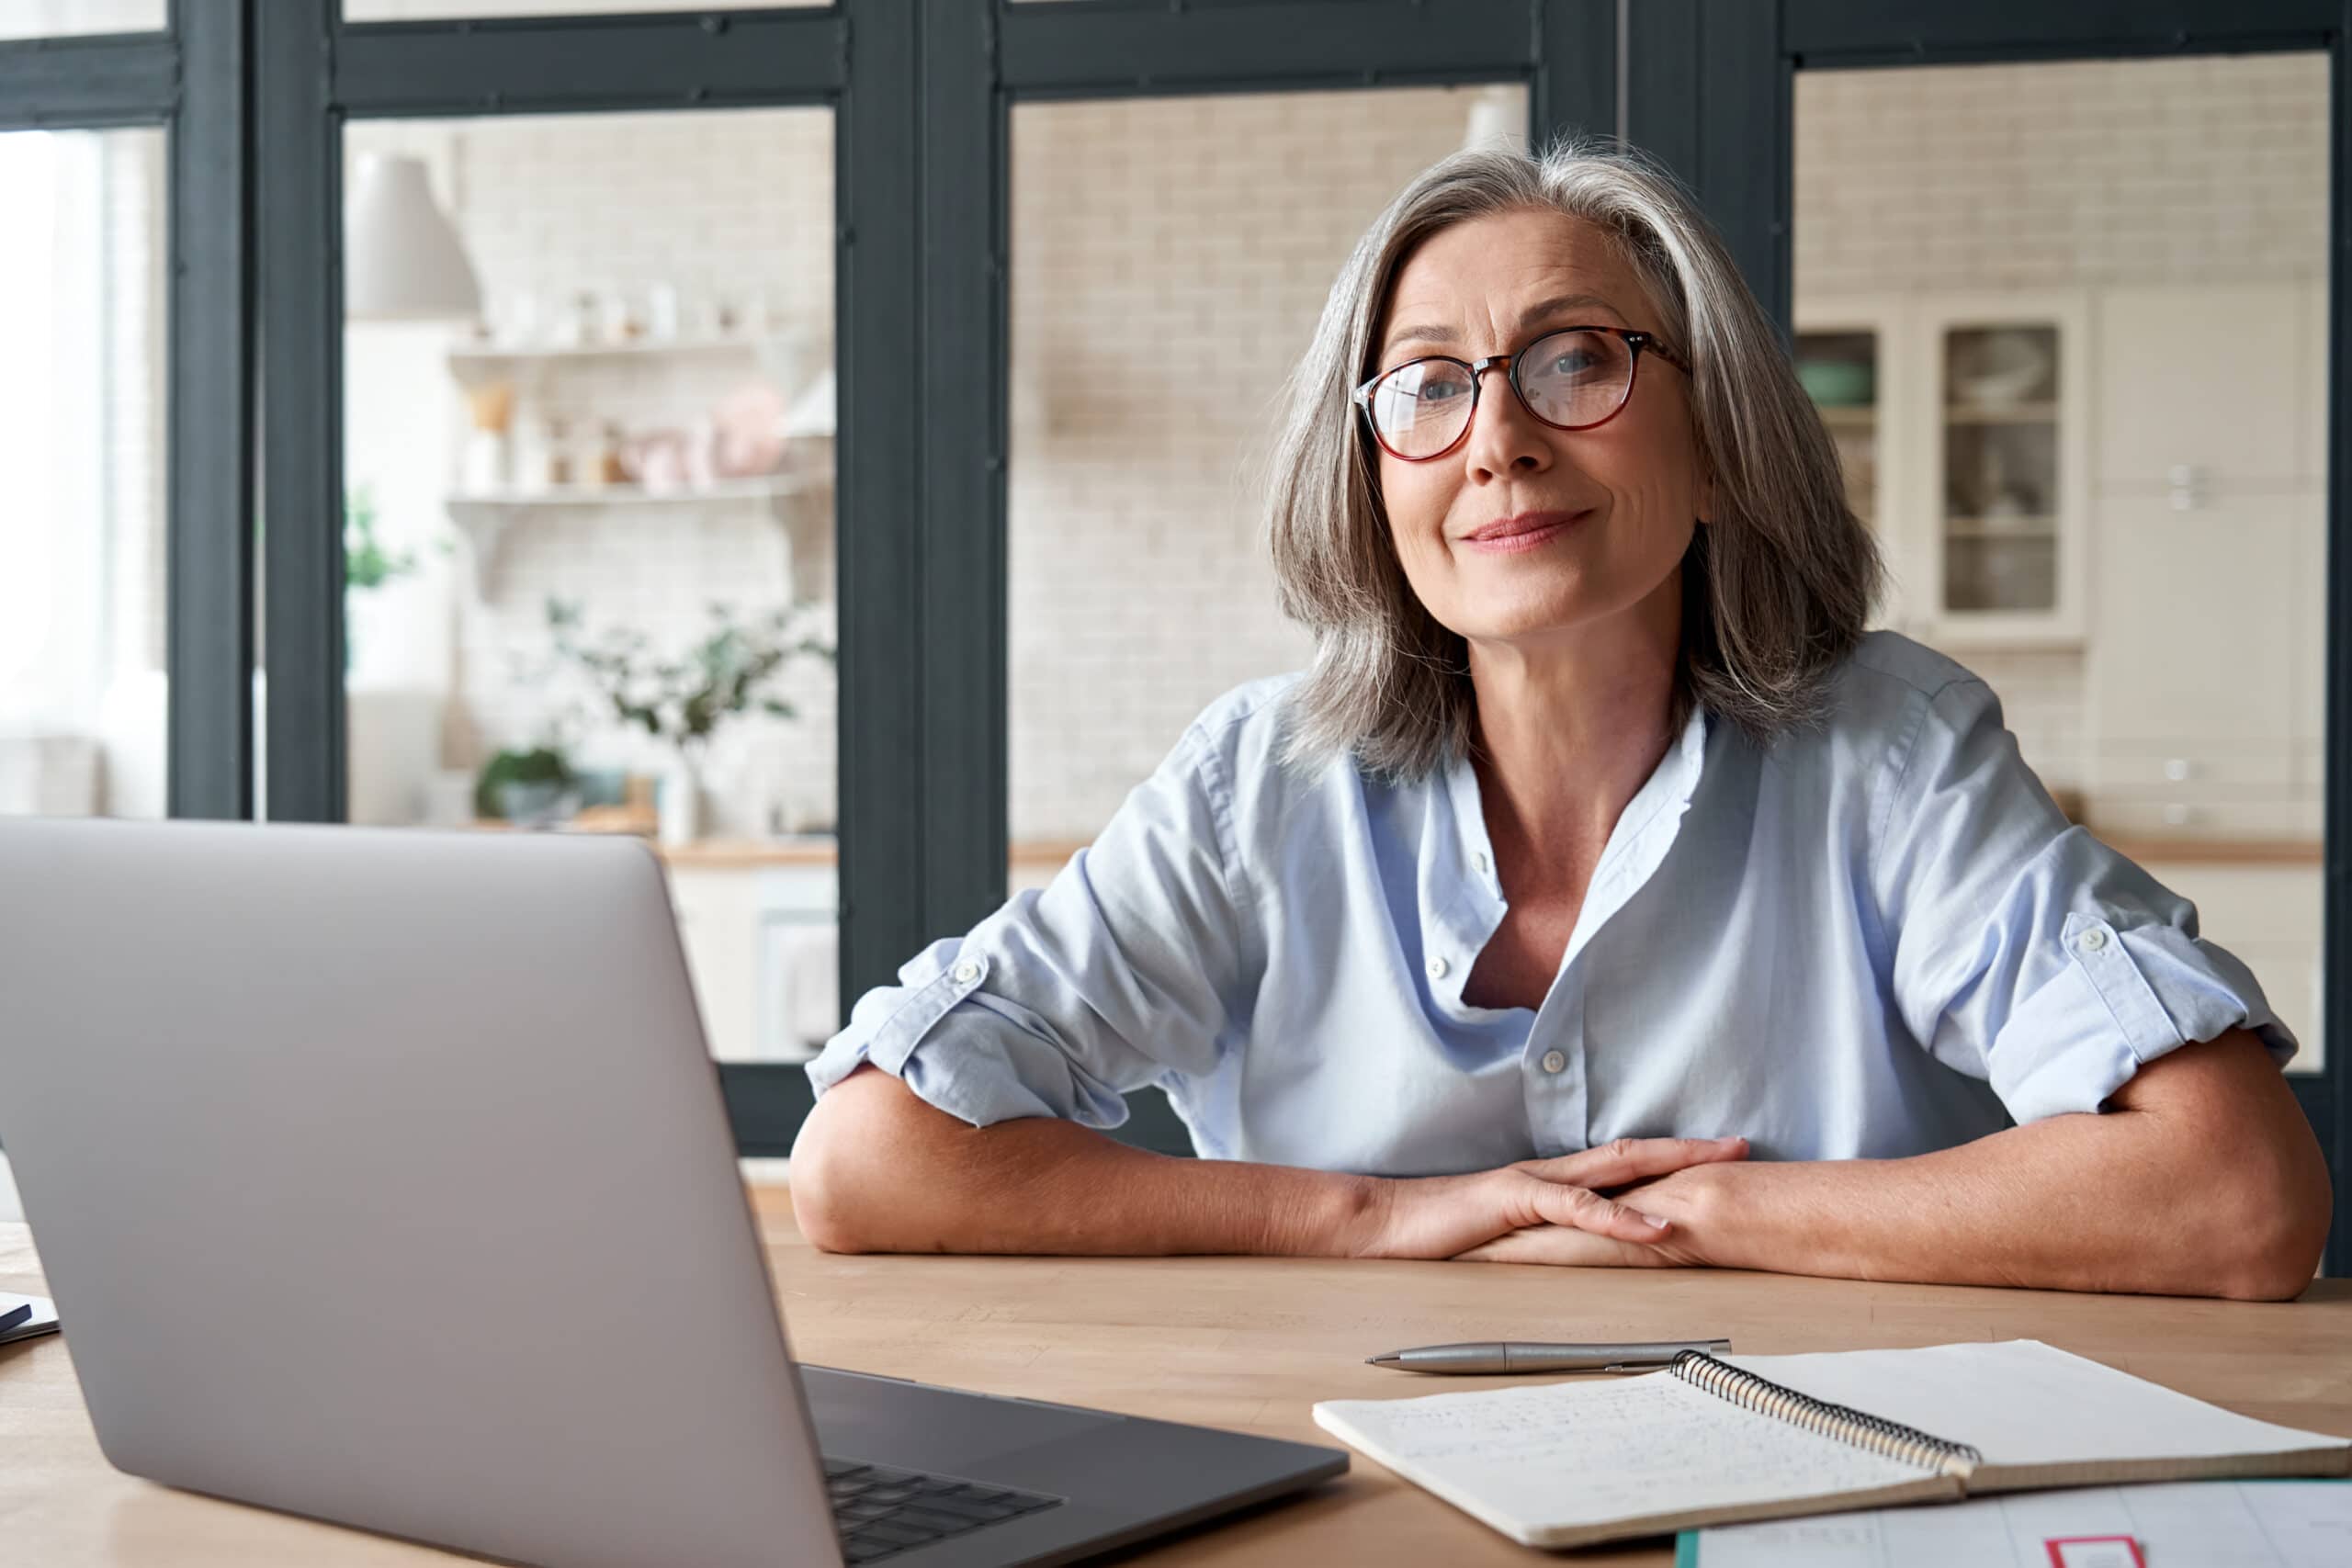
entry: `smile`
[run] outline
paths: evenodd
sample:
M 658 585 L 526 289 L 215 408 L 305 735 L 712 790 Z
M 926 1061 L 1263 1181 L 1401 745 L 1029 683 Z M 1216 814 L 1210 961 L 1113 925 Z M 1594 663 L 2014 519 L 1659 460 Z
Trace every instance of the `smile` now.
M 1589 509 L 1574 513 L 1559 512 L 1539 512 L 1523 513 L 1484 526 L 1458 541 L 1468 548 L 1481 553 L 1497 554 L 1521 553 L 1537 548 L 1558 537 L 1592 514 Z

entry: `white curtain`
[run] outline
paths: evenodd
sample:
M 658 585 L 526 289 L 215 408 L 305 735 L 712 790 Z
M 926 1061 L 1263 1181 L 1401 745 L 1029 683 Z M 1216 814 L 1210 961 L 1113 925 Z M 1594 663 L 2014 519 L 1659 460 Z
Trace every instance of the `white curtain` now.
M 96 136 L 26 131 L 0 136 L 0 210 L 10 214 L 11 243 L 0 248 L 0 733 L 86 733 L 102 693 L 107 634 L 105 467 L 100 446 L 105 358 L 103 234 L 104 175 Z

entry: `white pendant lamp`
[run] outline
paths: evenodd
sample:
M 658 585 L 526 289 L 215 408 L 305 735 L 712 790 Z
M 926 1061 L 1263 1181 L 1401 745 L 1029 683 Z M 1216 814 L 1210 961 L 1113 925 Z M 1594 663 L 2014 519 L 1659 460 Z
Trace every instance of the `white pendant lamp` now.
M 349 319 L 386 321 L 473 318 L 481 310 L 481 286 L 456 231 L 433 199 L 424 161 L 414 156 L 363 153 L 358 156 L 353 187 L 346 209 L 346 314 Z

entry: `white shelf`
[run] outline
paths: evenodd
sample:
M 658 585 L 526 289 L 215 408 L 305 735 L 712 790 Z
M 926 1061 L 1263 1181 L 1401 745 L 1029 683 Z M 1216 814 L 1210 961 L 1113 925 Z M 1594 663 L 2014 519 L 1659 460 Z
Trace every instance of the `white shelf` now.
M 815 481 L 798 475 L 774 475 L 752 479 L 722 480 L 707 488 L 657 491 L 628 484 L 591 487 L 560 487 L 537 492 L 511 491 L 451 494 L 446 502 L 454 515 L 460 511 L 537 511 L 583 508 L 664 506 L 693 506 L 775 499 L 810 490 Z
M 452 348 L 447 358 L 454 367 L 501 363 L 675 356 L 763 351 L 792 344 L 796 335 L 786 333 L 743 333 L 740 334 L 658 340 L 641 339 L 617 344 L 519 345 L 466 343 Z
M 2057 539 L 2060 529 L 2059 519 L 2044 516 L 1977 517 L 1954 515 L 1945 518 L 1943 528 L 1947 538 L 2035 541 L 2048 542 Z
M 1994 404 L 1954 402 L 1946 405 L 1942 413 L 1946 423 L 1953 424 L 2022 424 L 2060 423 L 2062 417 L 2059 405 L 2050 400 L 2007 404 Z
M 555 519 L 627 507 L 685 511 L 714 506 L 754 504 L 765 507 L 773 523 L 785 527 L 793 543 L 797 574 L 801 552 L 825 543 L 816 536 L 830 534 L 833 519 L 829 501 L 813 509 L 775 504 L 808 492 L 822 492 L 829 485 L 829 476 L 795 474 L 722 481 L 707 489 L 657 492 L 628 485 L 563 488 L 537 493 L 452 494 L 444 501 L 450 520 L 470 541 L 475 558 L 475 592 L 485 600 L 492 598 L 503 541 L 511 527 L 533 518 Z M 805 586 L 802 596 L 815 596 Z

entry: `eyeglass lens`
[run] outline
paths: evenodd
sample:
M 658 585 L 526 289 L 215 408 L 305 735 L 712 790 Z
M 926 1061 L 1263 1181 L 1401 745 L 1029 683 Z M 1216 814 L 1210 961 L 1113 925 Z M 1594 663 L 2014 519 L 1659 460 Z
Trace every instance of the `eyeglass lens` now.
M 1623 338 L 1602 331 L 1575 330 L 1550 334 L 1532 344 L 1513 361 L 1513 373 L 1522 397 L 1536 416 L 1555 426 L 1573 428 L 1597 423 L 1616 412 L 1630 389 L 1634 352 Z M 1432 357 L 1402 366 L 1384 376 L 1373 388 L 1368 402 L 1375 431 L 1388 450 L 1405 458 L 1430 457 L 1445 451 L 1464 434 L 1478 392 L 1465 366 Z

